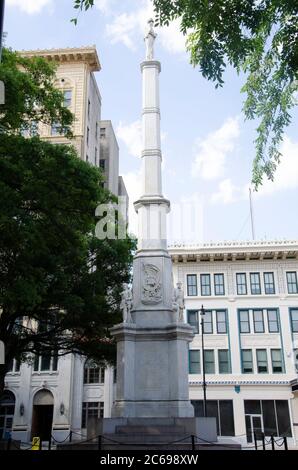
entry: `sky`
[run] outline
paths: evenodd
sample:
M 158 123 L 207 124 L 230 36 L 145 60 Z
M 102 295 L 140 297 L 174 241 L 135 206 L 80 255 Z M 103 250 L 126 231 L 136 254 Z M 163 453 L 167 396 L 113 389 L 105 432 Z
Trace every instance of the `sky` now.
M 231 69 L 226 70 L 224 87 L 219 89 L 202 77 L 198 69 L 191 67 L 185 47 L 185 37 L 179 32 L 179 21 L 175 21 L 167 28 L 159 29 L 155 47 L 155 58 L 161 61 L 162 70 L 160 76 L 163 188 L 164 195 L 172 201 L 172 211 L 169 217 L 169 238 L 172 243 L 196 243 L 235 240 L 252 240 L 249 197 L 257 122 L 245 121 L 242 112 L 244 95 L 240 92 L 246 77 L 239 76 Z M 102 68 L 96 76 L 102 99 L 102 119 L 110 119 L 114 126 L 120 149 L 120 173 L 124 178 L 131 202 L 130 213 L 131 231 L 136 233 L 136 218 L 132 204 L 140 195 L 141 115 L 141 79 L 140 64 L 144 58 L 145 50 L 143 39 L 148 20 L 152 15 L 151 0 L 96 0 L 96 5 L 93 9 L 79 15 L 77 27 L 69 21 L 77 14 L 72 8 L 73 0 L 6 0 L 4 31 L 7 32 L 6 45 L 16 50 L 74 47 L 96 45 Z M 293 113 L 292 124 L 287 128 L 281 148 L 283 156 L 273 182 L 265 181 L 257 193 L 252 193 L 253 216 L 256 239 L 298 239 L 298 110 Z

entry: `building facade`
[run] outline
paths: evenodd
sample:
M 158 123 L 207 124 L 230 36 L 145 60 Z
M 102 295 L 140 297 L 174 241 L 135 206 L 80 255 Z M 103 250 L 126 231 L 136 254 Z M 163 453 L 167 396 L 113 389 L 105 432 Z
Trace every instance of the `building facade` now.
M 194 327 L 196 334 L 189 351 L 189 393 L 197 416 L 204 416 L 203 387 L 202 310 L 204 330 L 204 352 L 207 416 L 216 416 L 219 436 L 233 437 L 243 443 L 252 442 L 254 432 L 263 431 L 266 435 L 287 436 L 293 446 L 298 438 L 298 393 L 297 389 L 298 351 L 298 241 L 290 242 L 261 242 L 210 244 L 199 246 L 174 246 L 169 249 L 173 262 L 174 280 L 183 284 L 185 292 L 185 319 Z
M 19 364 L 14 361 L 6 378 L 6 392 L 0 403 L 0 439 L 10 435 L 27 443 L 36 435 L 47 441 L 51 435 L 58 441 L 64 440 L 71 430 L 75 433 L 74 438 L 80 439 L 81 434 L 85 435 L 88 416 L 109 416 L 113 400 L 114 372 L 112 368 L 105 368 L 89 362 L 84 358 L 73 355 L 58 358 L 40 357 L 33 358 L 31 364 Z M 123 180 L 119 175 L 119 149 L 111 121 L 101 121 L 101 97 L 96 81 L 95 72 L 99 72 L 101 68 L 95 47 L 42 50 L 22 52 L 25 57 L 41 56 L 57 63 L 56 85 L 64 94 L 65 103 L 75 115 L 73 130 L 74 138 L 70 141 L 60 134 L 57 127 L 31 123 L 31 135 L 38 133 L 41 138 L 55 144 L 71 144 L 75 146 L 81 159 L 103 169 L 105 187 L 117 196 L 125 196 L 128 204 L 127 192 Z

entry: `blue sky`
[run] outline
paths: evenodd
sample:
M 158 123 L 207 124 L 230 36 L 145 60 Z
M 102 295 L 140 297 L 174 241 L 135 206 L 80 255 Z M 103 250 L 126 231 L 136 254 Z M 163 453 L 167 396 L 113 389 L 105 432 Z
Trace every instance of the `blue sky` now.
M 248 193 L 251 177 L 256 122 L 244 122 L 241 110 L 244 97 L 240 92 L 244 79 L 231 70 L 226 71 L 224 88 L 216 91 L 213 85 L 203 79 L 199 71 L 191 66 L 184 47 L 184 40 L 177 22 L 158 32 L 155 56 L 162 64 L 162 72 L 160 77 L 162 148 L 164 158 L 163 165 L 163 179 L 164 193 L 173 202 L 173 211 L 170 222 L 170 240 L 200 242 L 242 239 L 251 239 Z M 95 8 L 79 17 L 78 26 L 71 25 L 70 20 L 74 15 L 72 0 L 7 0 L 4 30 L 8 33 L 6 44 L 16 50 L 26 49 L 72 47 L 96 44 L 103 70 L 96 75 L 103 100 L 102 119 L 112 119 L 120 147 L 120 170 L 124 177 L 132 203 L 140 194 L 139 178 L 140 160 L 141 73 L 139 65 L 145 56 L 143 38 L 147 20 L 150 16 L 150 0 L 97 0 Z M 253 194 L 256 239 L 297 239 L 298 225 L 298 112 L 295 111 L 291 125 L 287 130 L 282 148 L 283 158 L 274 182 L 266 182 L 257 194 Z M 190 215 L 192 226 L 188 224 L 187 216 L 178 223 L 179 211 Z M 136 228 L 131 209 L 132 229 Z

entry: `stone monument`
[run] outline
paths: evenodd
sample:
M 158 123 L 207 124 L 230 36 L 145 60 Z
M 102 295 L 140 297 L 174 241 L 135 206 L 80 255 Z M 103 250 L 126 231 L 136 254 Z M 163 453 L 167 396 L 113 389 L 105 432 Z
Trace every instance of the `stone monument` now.
M 183 319 L 184 298 L 181 284 L 174 290 L 172 272 L 172 262 L 167 250 L 166 217 L 170 209 L 170 202 L 163 197 L 161 170 L 162 158 L 160 136 L 159 75 L 161 68 L 160 62 L 154 59 L 154 43 L 157 36 L 153 29 L 153 20 L 149 20 L 149 33 L 145 36 L 146 50 L 146 59 L 141 64 L 143 83 L 143 101 L 142 124 L 143 143 L 142 160 L 142 195 L 134 204 L 138 217 L 139 228 L 138 235 L 138 248 L 133 265 L 133 278 L 132 299 L 126 285 L 122 299 L 123 314 L 124 322 L 112 328 L 112 334 L 117 342 L 117 379 L 116 398 L 112 411 L 112 418 L 190 418 L 194 416 L 194 410 L 189 400 L 188 379 L 188 346 L 194 335 L 193 330 Z

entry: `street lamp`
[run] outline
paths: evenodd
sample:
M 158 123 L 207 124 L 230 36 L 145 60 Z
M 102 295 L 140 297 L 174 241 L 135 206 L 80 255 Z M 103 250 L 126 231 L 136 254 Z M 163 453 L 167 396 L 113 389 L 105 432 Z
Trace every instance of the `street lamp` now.
M 207 407 L 206 394 L 206 390 L 207 386 L 205 378 L 205 367 L 204 348 L 204 324 L 205 310 L 203 306 L 203 304 L 200 311 L 201 318 L 201 322 L 202 342 L 202 362 L 203 382 L 203 409 L 204 417 L 207 417 Z

